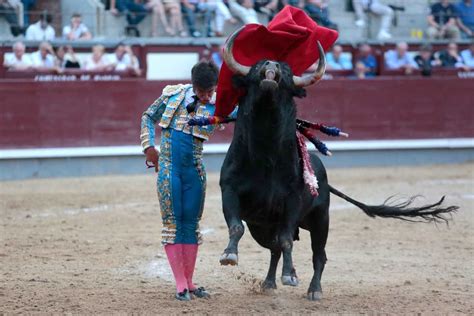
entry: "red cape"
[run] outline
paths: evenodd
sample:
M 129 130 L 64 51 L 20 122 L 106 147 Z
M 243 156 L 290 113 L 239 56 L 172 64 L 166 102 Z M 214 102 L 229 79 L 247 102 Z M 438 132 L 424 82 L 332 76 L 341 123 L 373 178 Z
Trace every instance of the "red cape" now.
M 295 75 L 300 75 L 319 59 L 317 44 L 318 39 L 326 52 L 331 47 L 337 39 L 338 33 L 334 30 L 319 26 L 303 11 L 291 6 L 285 6 L 274 18 L 267 27 L 257 24 L 247 24 L 234 41 L 233 54 L 235 59 L 244 66 L 251 66 L 263 59 L 268 59 L 278 61 L 283 61 L 289 64 Z M 227 116 L 234 108 L 244 91 L 240 91 L 232 86 L 232 73 L 224 62 L 219 73 L 215 116 Z

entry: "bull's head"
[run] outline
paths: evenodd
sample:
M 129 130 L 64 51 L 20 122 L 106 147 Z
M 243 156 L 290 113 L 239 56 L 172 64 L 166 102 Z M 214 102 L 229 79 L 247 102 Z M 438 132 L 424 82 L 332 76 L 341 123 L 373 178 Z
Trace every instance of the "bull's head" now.
M 264 90 L 273 90 L 278 88 L 282 75 L 282 71 L 279 63 L 274 61 L 266 61 L 263 63 L 258 63 L 259 68 L 257 70 L 260 76 L 260 87 Z M 293 76 L 293 84 L 297 87 L 302 88 L 316 83 L 321 80 L 325 72 L 326 64 L 324 51 L 318 40 L 317 44 L 320 58 L 317 69 L 314 73 L 302 76 Z M 251 67 L 242 65 L 235 60 L 232 51 L 235 40 L 244 27 L 242 27 L 230 36 L 224 49 L 223 57 L 227 65 L 234 73 L 246 76 L 250 73 Z

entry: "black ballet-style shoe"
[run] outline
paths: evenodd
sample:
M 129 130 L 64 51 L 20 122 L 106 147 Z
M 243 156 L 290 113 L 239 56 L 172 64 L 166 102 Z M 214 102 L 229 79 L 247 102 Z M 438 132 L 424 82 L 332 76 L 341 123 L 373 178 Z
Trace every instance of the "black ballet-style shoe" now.
M 206 291 L 204 287 L 199 287 L 194 290 L 190 290 L 190 293 L 198 298 L 210 298 L 210 294 Z
M 184 289 L 182 292 L 176 293 L 175 298 L 180 301 L 189 301 L 191 300 L 190 291 L 189 293 L 188 289 Z

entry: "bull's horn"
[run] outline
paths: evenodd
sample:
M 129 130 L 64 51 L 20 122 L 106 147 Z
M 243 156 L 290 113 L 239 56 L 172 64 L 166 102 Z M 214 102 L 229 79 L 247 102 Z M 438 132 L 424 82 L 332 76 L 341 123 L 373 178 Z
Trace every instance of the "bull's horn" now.
M 301 76 L 303 77 L 297 76 L 293 76 L 293 80 L 295 85 L 299 87 L 305 87 L 311 85 L 320 81 L 323 76 L 325 72 L 326 66 L 326 62 L 324 50 L 319 41 L 317 41 L 318 48 L 319 52 L 319 61 L 318 66 L 316 70 L 313 74 L 307 75 Z
M 236 61 L 234 57 L 232 52 L 234 41 L 245 26 L 244 26 L 234 32 L 229 38 L 224 48 L 223 57 L 223 58 L 225 62 L 232 72 L 239 74 L 244 76 L 248 74 L 250 70 L 250 67 L 242 65 Z

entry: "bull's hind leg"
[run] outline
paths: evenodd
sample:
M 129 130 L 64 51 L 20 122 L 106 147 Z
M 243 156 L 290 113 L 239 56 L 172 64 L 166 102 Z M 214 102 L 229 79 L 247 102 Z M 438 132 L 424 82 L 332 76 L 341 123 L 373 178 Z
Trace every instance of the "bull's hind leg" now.
M 276 281 L 276 272 L 277 268 L 281 255 L 281 251 L 279 246 L 275 238 L 275 230 L 267 227 L 259 226 L 248 223 L 247 224 L 250 232 L 252 236 L 257 242 L 260 245 L 265 248 L 270 249 L 271 257 L 269 269 L 266 278 L 262 284 L 262 288 L 264 291 L 276 289 L 277 288 Z
M 266 277 L 262 285 L 262 289 L 265 290 L 272 290 L 277 288 L 276 281 L 276 274 L 278 263 L 280 259 L 281 255 L 281 251 L 279 250 L 271 250 L 271 257 L 269 269 Z
M 297 286 L 299 283 L 295 268 L 294 267 L 292 258 L 293 240 L 285 237 L 281 242 L 281 246 L 283 255 L 283 263 L 281 281 L 283 285 L 293 286 Z
M 299 284 L 292 258 L 293 242 L 295 234 L 298 228 L 299 214 L 295 211 L 301 208 L 295 194 L 288 198 L 286 205 L 286 212 L 280 225 L 278 237 L 283 256 L 283 263 L 281 280 L 283 285 L 296 286 Z
M 223 189 L 222 194 L 224 216 L 228 227 L 229 233 L 229 242 L 227 247 L 224 251 L 220 258 L 220 263 L 223 265 L 238 265 L 238 244 L 240 240 L 244 233 L 244 227 L 240 217 L 240 204 L 238 196 L 230 189 Z
M 322 294 L 321 279 L 325 264 L 327 260 L 325 249 L 326 242 L 328 237 L 329 219 L 328 210 L 323 212 L 323 214 L 319 213 L 312 218 L 311 222 L 312 224 L 310 230 L 313 255 L 312 259 L 313 263 L 314 274 L 312 280 L 308 289 L 307 296 L 309 300 L 322 300 Z

